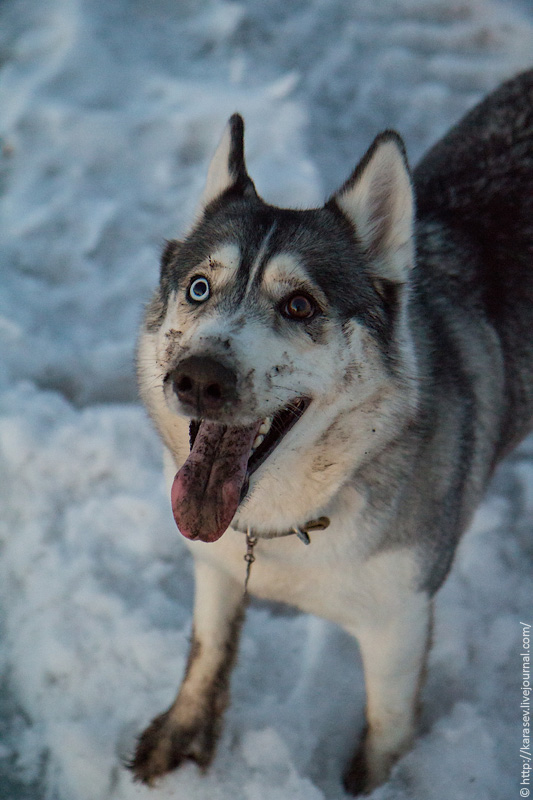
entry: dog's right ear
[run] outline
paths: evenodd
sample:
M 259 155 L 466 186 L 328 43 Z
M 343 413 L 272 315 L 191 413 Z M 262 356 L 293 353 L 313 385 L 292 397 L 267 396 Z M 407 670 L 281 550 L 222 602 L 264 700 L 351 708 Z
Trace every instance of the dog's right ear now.
M 181 247 L 181 242 L 177 240 L 173 239 L 174 240 L 168 240 L 166 241 L 162 252 L 160 261 L 162 269 L 165 269 L 174 260 L 178 253 Z
M 255 187 L 246 170 L 244 154 L 244 123 L 242 117 L 238 114 L 234 114 L 229 120 L 208 169 L 207 180 L 197 211 L 197 216 L 201 215 L 211 203 L 219 199 L 226 193 L 245 196 L 256 196 Z
M 175 260 L 182 246 L 180 241 L 174 239 L 172 240 L 167 240 L 162 251 L 160 261 L 160 280 L 164 282 L 168 270 Z

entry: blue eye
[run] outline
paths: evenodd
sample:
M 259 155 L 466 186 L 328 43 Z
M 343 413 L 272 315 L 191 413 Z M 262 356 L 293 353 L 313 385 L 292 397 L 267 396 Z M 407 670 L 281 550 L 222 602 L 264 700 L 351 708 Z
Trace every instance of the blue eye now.
M 208 281 L 205 277 L 198 276 L 192 279 L 192 280 L 187 291 L 187 297 L 191 302 L 198 303 L 203 303 L 210 297 L 210 285 Z

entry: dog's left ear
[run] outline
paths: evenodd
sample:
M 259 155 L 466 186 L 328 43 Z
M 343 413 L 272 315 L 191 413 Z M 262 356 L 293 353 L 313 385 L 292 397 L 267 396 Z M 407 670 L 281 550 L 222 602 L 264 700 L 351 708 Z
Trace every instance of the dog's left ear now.
M 200 215 L 212 202 L 220 198 L 226 193 L 230 192 L 235 195 L 250 196 L 256 195 L 255 187 L 246 170 L 244 154 L 244 122 L 240 114 L 234 114 L 229 120 L 208 169 L 206 185 L 197 210 Z
M 394 131 L 385 131 L 377 137 L 349 179 L 326 205 L 335 204 L 350 221 L 357 237 L 370 259 L 370 268 L 375 279 L 400 283 L 405 283 L 414 260 L 413 228 L 414 218 L 414 200 L 411 178 L 403 142 L 400 136 Z

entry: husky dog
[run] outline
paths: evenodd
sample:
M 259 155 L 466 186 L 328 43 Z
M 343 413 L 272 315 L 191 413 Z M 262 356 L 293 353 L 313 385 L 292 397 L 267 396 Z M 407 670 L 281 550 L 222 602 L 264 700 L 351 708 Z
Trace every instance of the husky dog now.
M 532 70 L 508 82 L 473 110 L 428 153 L 411 175 L 400 136 L 391 130 L 379 135 L 348 180 L 320 209 L 292 210 L 270 206 L 259 197 L 245 167 L 242 117 L 232 116 L 213 158 L 195 224 L 182 241 L 169 241 L 162 257 L 160 286 L 148 308 L 139 341 L 138 362 L 141 395 L 163 441 L 174 517 L 194 556 L 196 591 L 192 644 L 183 683 L 174 703 L 142 734 L 131 766 L 136 778 L 148 784 L 189 758 L 205 768 L 212 759 L 224 709 L 246 601 L 243 589 L 247 540 L 251 562 L 249 592 L 257 597 L 284 602 L 337 623 L 358 639 L 366 683 L 366 727 L 345 775 L 345 788 L 354 794 L 368 792 L 387 779 L 392 765 L 412 743 L 431 630 L 432 598 L 449 571 L 458 541 L 469 522 L 496 464 L 533 426 L 533 74 Z

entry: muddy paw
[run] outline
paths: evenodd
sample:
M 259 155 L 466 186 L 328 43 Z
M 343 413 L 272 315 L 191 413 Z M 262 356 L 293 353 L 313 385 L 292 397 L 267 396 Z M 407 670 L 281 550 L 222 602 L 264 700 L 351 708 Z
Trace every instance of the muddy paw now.
M 368 778 L 369 778 L 363 738 L 344 775 L 343 783 L 346 791 L 353 796 L 358 796 L 368 793 Z
M 411 740 L 406 738 L 404 742 L 393 750 L 386 749 L 380 741 L 376 746 L 376 741 L 372 739 L 369 729 L 367 727 L 344 776 L 344 786 L 347 792 L 357 797 L 361 795 L 368 795 L 389 779 L 391 771 L 398 759 L 408 749 Z
M 181 724 L 168 711 L 154 719 L 139 739 L 135 754 L 128 766 L 132 770 L 135 779 L 151 786 L 155 780 L 181 765 L 184 760 L 193 760 L 204 770 L 213 758 L 216 741 L 215 727 L 210 720 L 202 720 L 186 726 Z

